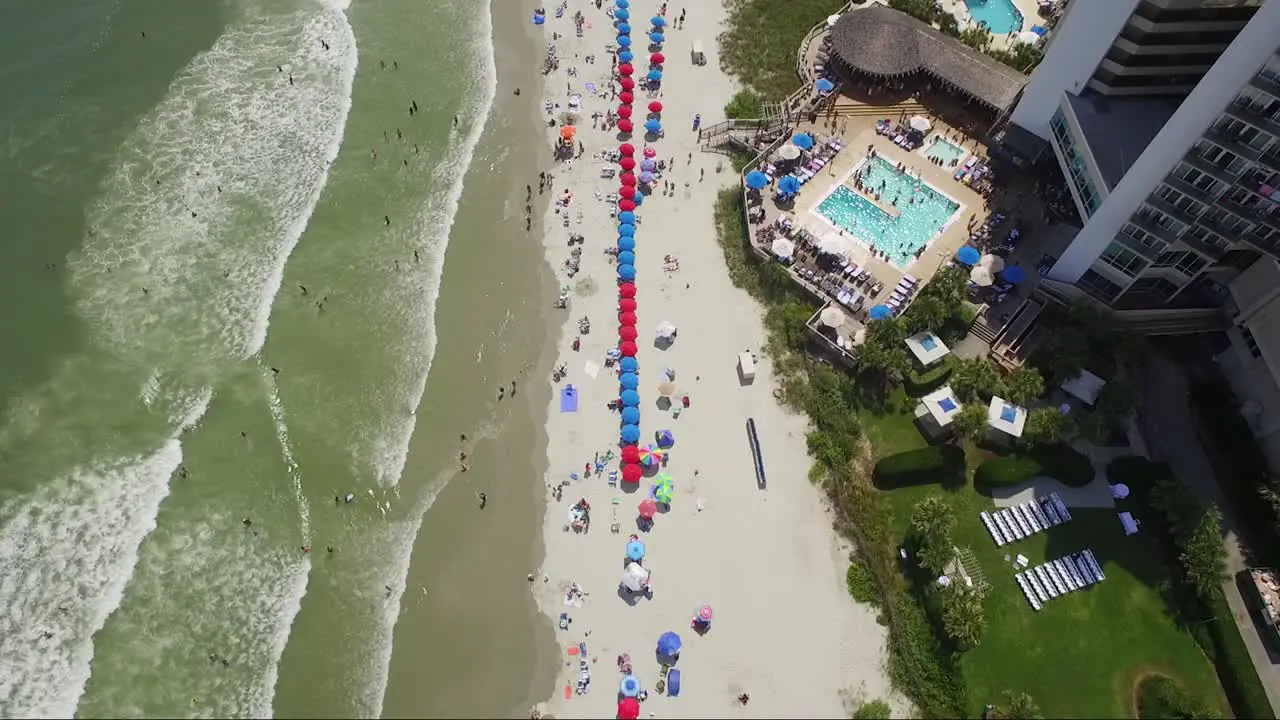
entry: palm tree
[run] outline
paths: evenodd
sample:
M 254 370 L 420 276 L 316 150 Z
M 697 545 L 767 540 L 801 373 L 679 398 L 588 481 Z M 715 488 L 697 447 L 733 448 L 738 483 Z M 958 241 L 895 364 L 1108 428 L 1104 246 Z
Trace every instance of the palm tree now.
M 1094 410 L 1102 417 L 1108 428 L 1113 429 L 1122 429 L 1137 410 L 1138 396 L 1135 390 L 1129 384 L 1119 380 L 1113 380 L 1105 385 L 1099 393 Z
M 1183 550 L 1180 557 L 1188 581 L 1202 598 L 1212 598 L 1222 591 L 1222 587 L 1228 578 L 1226 567 L 1226 551 L 1222 541 L 1221 514 L 1216 506 L 1210 506 L 1201 516 L 1195 528 L 1183 544 Z
M 960 583 L 953 583 L 943 589 L 943 603 L 942 616 L 944 632 L 963 649 L 970 649 L 979 646 L 986 627 L 982 591 Z
M 989 424 L 987 408 L 981 404 L 969 403 L 964 405 L 952 421 L 957 437 L 975 444 L 980 442 L 986 438 L 989 431 Z
M 1055 382 L 1069 381 L 1079 375 L 1089 355 L 1089 343 L 1088 336 L 1078 328 L 1068 324 L 1055 330 L 1041 350 L 1037 353 L 1043 365 Z
M 949 536 L 956 526 L 956 519 L 951 507 L 940 495 L 930 495 L 918 502 L 913 509 L 911 517 L 911 524 L 916 533 L 922 536 Z
M 993 395 L 1002 395 L 1005 391 L 1004 383 L 996 364 L 985 358 L 959 360 L 952 375 L 951 384 L 954 390 L 965 399 L 988 399 Z
M 1014 370 L 1005 380 L 1006 387 L 1005 392 L 1007 398 L 1020 405 L 1027 405 L 1044 394 L 1045 390 L 1045 385 L 1043 377 L 1033 366 L 1024 365 Z
M 1029 411 L 1023 430 L 1022 439 L 1031 444 L 1054 444 L 1062 441 L 1066 438 L 1069 426 L 1066 418 L 1057 408 L 1037 408 Z
M 1032 697 L 1026 693 L 1016 693 L 1006 690 L 1004 694 L 1004 703 L 994 706 L 988 717 L 1004 720 L 1043 720 L 1043 715 Z
M 932 331 L 937 332 L 946 322 L 952 314 L 953 308 L 947 305 L 943 299 L 936 296 L 922 294 L 911 305 L 903 317 L 909 332 L 916 333 L 926 331 Z

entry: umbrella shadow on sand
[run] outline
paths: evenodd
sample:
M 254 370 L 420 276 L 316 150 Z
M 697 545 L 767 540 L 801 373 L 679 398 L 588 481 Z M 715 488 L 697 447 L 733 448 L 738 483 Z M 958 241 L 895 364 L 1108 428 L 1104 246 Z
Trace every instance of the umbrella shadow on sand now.
M 665 412 L 671 409 L 673 405 L 671 398 L 663 394 L 656 399 L 655 404 L 658 409 Z
M 645 141 L 650 143 L 658 141 L 662 136 L 660 132 L 654 132 L 646 131 L 644 137 Z
M 634 132 L 628 131 L 622 131 L 620 130 L 615 136 L 619 142 L 625 142 L 632 138 Z
M 661 336 L 656 336 L 653 345 L 657 350 L 666 351 L 674 344 L 674 338 Z
M 618 597 L 629 606 L 634 607 L 642 600 L 653 598 L 649 592 L 634 592 L 619 583 L 617 590 Z

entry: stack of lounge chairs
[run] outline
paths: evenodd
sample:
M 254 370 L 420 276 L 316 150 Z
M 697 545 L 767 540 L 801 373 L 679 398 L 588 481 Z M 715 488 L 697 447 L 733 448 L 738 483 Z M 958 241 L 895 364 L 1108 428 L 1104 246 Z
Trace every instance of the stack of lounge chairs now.
M 1023 539 L 1051 527 L 1070 521 L 1071 517 L 1057 492 L 1052 492 L 1045 498 L 991 512 L 984 511 L 979 515 L 998 547 Z
M 904 274 L 898 285 L 894 288 L 889 298 L 883 302 L 896 314 L 908 304 L 911 296 L 917 291 L 919 282 L 917 278 L 908 274 Z
M 1015 579 L 1032 608 L 1038 611 L 1049 600 L 1097 583 L 1106 578 L 1091 550 L 1086 549 L 1081 552 L 1069 555 L 1048 562 L 1015 575 Z

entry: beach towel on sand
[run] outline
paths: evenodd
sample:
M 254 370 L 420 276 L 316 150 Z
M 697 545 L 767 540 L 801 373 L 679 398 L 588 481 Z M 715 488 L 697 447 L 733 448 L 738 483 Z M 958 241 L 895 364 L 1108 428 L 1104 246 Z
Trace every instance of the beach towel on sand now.
M 578 408 L 578 396 L 576 388 L 571 384 L 563 388 L 560 395 L 560 411 L 563 413 L 570 413 L 577 412 Z

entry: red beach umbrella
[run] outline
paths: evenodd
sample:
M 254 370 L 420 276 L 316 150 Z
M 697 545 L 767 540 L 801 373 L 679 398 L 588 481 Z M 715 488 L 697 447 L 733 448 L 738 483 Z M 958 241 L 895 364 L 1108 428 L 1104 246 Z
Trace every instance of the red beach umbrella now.
M 661 53 L 652 53 L 650 59 L 651 63 L 659 65 L 665 63 L 665 56 Z
M 637 323 L 637 315 L 633 312 L 621 312 L 619 316 L 619 324 L 622 326 L 630 326 L 634 327 Z
M 628 77 L 624 77 L 619 80 L 620 87 L 624 90 L 630 90 L 634 88 L 635 84 L 634 80 Z
M 639 462 L 639 448 L 635 445 L 626 445 L 621 450 L 620 458 L 623 464 L 635 464 Z
M 639 464 L 635 463 L 626 463 L 622 469 L 622 478 L 624 482 L 633 483 L 638 483 L 643 476 L 643 471 Z M 638 715 L 632 717 L 638 717 L 638 716 Z
M 638 302 L 633 298 L 625 297 L 620 299 L 618 305 L 619 312 L 634 312 L 637 308 Z M 634 337 L 624 339 L 635 339 Z
M 634 155 L 635 150 L 634 146 L 629 143 L 624 143 L 619 146 L 618 152 L 623 156 L 630 156 Z
M 619 336 L 622 341 L 635 341 L 638 336 L 638 330 L 633 326 L 621 326 L 619 329 Z
M 637 354 L 638 350 L 637 344 L 632 341 L 623 341 L 619 346 L 619 351 L 622 356 L 627 357 L 633 357 Z
M 618 74 L 624 77 L 632 75 L 634 71 L 634 67 L 629 63 L 623 63 L 618 66 L 617 70 Z
M 639 516 L 644 519 L 652 519 L 657 513 L 657 505 L 655 501 L 650 499 L 645 499 L 639 503 L 638 510 Z M 637 458 L 638 456 L 638 447 L 637 449 Z
M 663 106 L 661 102 L 657 101 L 652 101 L 654 102 L 649 103 L 648 108 L 650 112 L 660 112 L 663 110 Z
M 618 286 L 618 293 L 621 298 L 634 298 L 636 294 L 636 286 L 632 283 L 624 283 Z
M 628 171 L 633 169 L 636 165 L 636 161 L 631 157 L 627 156 L 622 158 L 619 162 L 620 167 L 624 170 Z
M 636 175 L 629 173 L 625 173 L 620 176 L 620 182 L 623 187 L 634 187 L 637 182 Z M 623 191 L 626 192 L 633 192 L 631 191 Z
M 617 126 L 620 131 L 626 133 L 632 132 L 633 128 L 632 122 L 628 119 L 625 118 L 618 121 Z M 625 161 L 630 158 L 624 158 Z
M 634 102 L 634 96 L 632 92 L 628 91 L 624 91 L 619 94 L 618 99 L 620 103 L 629 105 Z
M 616 113 L 619 117 L 626 118 L 630 118 L 632 114 L 632 109 L 630 105 L 622 105 L 617 109 Z
M 634 211 L 636 206 L 633 200 L 628 199 L 624 199 L 619 201 L 618 206 L 619 211 Z

